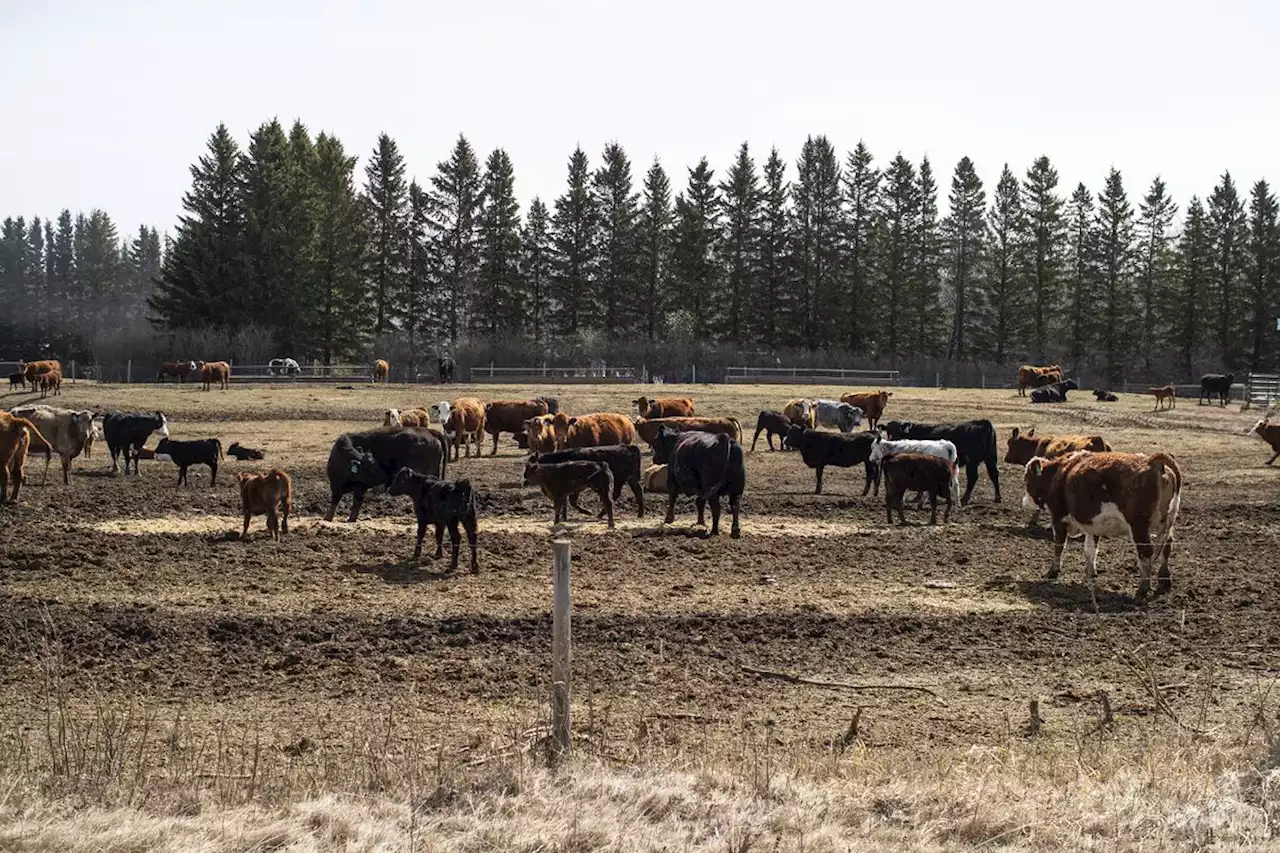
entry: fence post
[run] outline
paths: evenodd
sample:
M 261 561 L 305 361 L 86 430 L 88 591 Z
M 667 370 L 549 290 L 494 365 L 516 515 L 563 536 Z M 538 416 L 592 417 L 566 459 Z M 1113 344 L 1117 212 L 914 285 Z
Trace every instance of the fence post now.
M 130 358 L 127 362 L 126 375 L 126 384 L 131 384 L 132 366 L 132 361 Z
M 76 379 L 76 362 L 73 358 L 71 361 L 71 383 L 75 385 Z
M 553 667 L 552 736 L 560 758 L 569 755 L 571 745 L 571 541 L 566 538 L 558 538 L 553 541 L 554 562 L 553 567 Z
M 986 388 L 985 377 L 985 373 L 981 374 L 981 386 L 984 391 Z
M 940 372 L 935 372 L 935 388 L 941 388 L 940 376 Z
M 691 384 L 697 384 L 696 373 L 696 364 L 691 365 L 692 373 L 692 379 Z

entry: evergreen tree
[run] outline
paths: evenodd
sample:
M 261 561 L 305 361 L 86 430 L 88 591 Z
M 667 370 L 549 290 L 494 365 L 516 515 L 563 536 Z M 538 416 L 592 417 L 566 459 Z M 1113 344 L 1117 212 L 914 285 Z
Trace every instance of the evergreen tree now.
M 1189 381 L 1193 378 L 1195 355 L 1206 339 L 1201 326 L 1203 305 L 1210 290 L 1210 281 L 1214 265 L 1210 225 L 1204 208 L 1198 197 L 1193 196 L 1189 204 L 1177 252 L 1177 284 L 1174 298 L 1169 311 L 1169 321 L 1185 379 Z
M 1116 384 L 1123 378 L 1125 363 L 1131 350 L 1133 305 L 1134 212 L 1124 189 L 1121 174 L 1114 168 L 1109 172 L 1103 191 L 1098 198 L 1098 247 L 1101 277 L 1101 315 L 1100 342 L 1106 361 L 1106 378 L 1110 384 Z
M 1067 210 L 1067 308 L 1066 351 L 1070 369 L 1066 372 L 1078 375 L 1094 340 L 1093 318 L 1096 310 L 1098 272 L 1097 237 L 1093 196 L 1081 182 L 1070 198 Z
M 408 236 L 409 205 L 404 160 L 394 140 L 385 132 L 380 134 L 375 148 L 365 168 L 366 180 L 363 197 L 369 236 L 367 277 L 369 281 L 374 314 L 374 334 L 381 334 L 391 328 L 396 312 L 395 306 L 402 303 L 406 281 L 409 243 Z
M 941 285 L 940 275 L 942 244 L 938 215 L 938 190 L 927 155 L 921 162 L 919 172 L 920 213 L 917 228 L 918 247 L 916 251 L 915 274 L 911 286 L 910 304 L 916 322 L 909 343 L 910 349 L 913 353 L 935 355 L 940 349 L 938 343 L 947 333 L 939 306 Z
M 725 302 L 727 311 L 725 332 L 728 339 L 735 342 L 744 341 L 748 314 L 759 289 L 762 193 L 754 161 L 750 155 L 748 144 L 744 141 L 739 149 L 737 157 L 720 186 L 723 203 L 724 221 L 723 250 L 725 266 L 724 278 L 726 287 Z
M 439 278 L 440 294 L 431 302 L 443 306 L 440 327 L 450 344 L 456 345 L 466 324 L 464 312 L 475 286 L 478 261 L 477 220 L 483 202 L 480 171 L 474 150 L 465 137 L 460 135 L 449 159 L 439 163 L 427 194 L 428 240 Z
M 494 340 L 502 332 L 518 333 L 523 322 L 522 289 L 520 278 L 520 263 L 521 259 L 519 206 L 515 196 L 513 165 L 507 153 L 501 148 L 493 150 L 487 161 L 482 193 L 486 203 L 477 220 L 479 263 L 479 285 L 471 308 L 472 328 Z
M 234 327 L 254 323 L 275 326 L 274 306 L 277 300 L 276 286 L 288 275 L 289 266 L 298 261 L 286 250 L 292 236 L 289 232 L 289 142 L 278 119 L 263 123 L 252 135 L 242 165 L 244 212 L 243 246 L 245 267 L 245 277 L 229 286 L 234 296 L 223 309 L 225 322 Z
M 1247 226 L 1244 208 L 1229 172 L 1227 172 L 1209 197 L 1208 214 L 1209 232 L 1212 240 L 1214 264 L 1210 285 L 1210 292 L 1214 309 L 1212 313 L 1220 358 L 1225 369 L 1235 369 L 1242 364 L 1241 340 L 1248 340 L 1246 332 L 1250 313 L 1244 303 L 1242 281 L 1244 273 Z
M 554 249 L 552 243 L 549 212 L 540 198 L 535 197 L 531 203 L 520 240 L 522 254 L 521 267 L 521 277 L 523 284 L 521 299 L 527 331 L 535 342 L 541 344 L 546 342 L 548 320 L 551 312 L 551 286 L 554 264 Z
M 872 285 L 874 271 L 876 227 L 881 175 L 872 165 L 873 157 L 865 144 L 861 140 L 848 158 L 846 168 L 847 234 L 846 270 L 847 348 L 855 352 L 867 352 L 875 343 L 874 332 L 880 316 L 878 295 Z
M 680 299 L 666 298 L 667 305 L 679 305 L 688 312 L 694 337 L 699 340 L 711 339 L 718 319 L 715 313 L 714 296 L 718 291 L 718 246 L 720 203 L 716 186 L 713 182 L 714 173 L 704 156 L 695 168 L 689 170 L 689 183 L 685 192 L 677 197 L 675 203 L 675 227 L 672 272 L 672 284 Z
M 1267 346 L 1272 336 L 1271 328 L 1277 309 L 1277 298 L 1280 293 L 1280 232 L 1277 220 L 1277 200 L 1265 180 L 1258 180 L 1252 188 L 1249 211 L 1248 266 L 1249 293 L 1248 300 L 1252 308 L 1249 359 L 1250 371 L 1257 372 L 1266 364 L 1275 362 Z
M 670 181 L 660 162 L 656 158 L 645 176 L 642 205 L 639 215 L 637 228 L 639 256 L 637 279 L 641 297 L 640 308 L 641 328 L 648 341 L 654 342 L 660 334 L 671 264 L 673 218 Z
M 28 230 L 26 244 L 26 298 L 23 303 L 27 306 L 36 324 L 39 336 L 47 341 L 50 330 L 49 305 L 45 274 L 46 254 L 44 222 L 37 216 L 32 219 Z
M 841 267 L 843 215 L 842 173 L 834 148 L 824 135 L 806 139 L 797 164 L 797 177 L 792 194 L 796 224 L 794 236 L 797 282 L 802 303 L 793 307 L 797 310 L 793 328 L 800 333 L 800 342 L 814 349 L 834 342 L 837 319 L 830 310 L 838 303 L 842 290 Z
M 319 298 L 319 284 L 312 276 L 314 267 L 310 253 L 315 240 L 316 152 L 307 127 L 300 121 L 295 121 L 289 134 L 288 171 L 285 242 L 279 250 L 285 258 L 281 263 L 281 277 L 276 286 L 271 316 L 276 329 L 277 343 L 282 353 L 301 352 L 305 324 L 304 311 L 314 298 Z
M 984 219 L 985 201 L 982 183 L 975 170 L 971 160 L 965 155 L 955 167 L 949 198 L 950 213 L 944 224 L 947 264 L 952 290 L 952 331 L 947 357 L 962 360 L 969 358 L 972 344 L 966 337 L 972 325 L 974 316 L 980 309 L 980 267 L 984 246 L 986 228 Z
M 788 208 L 791 187 L 785 178 L 785 163 L 774 147 L 764 167 L 764 186 L 761 198 L 760 227 L 758 238 L 758 286 L 751 295 L 750 312 L 745 324 L 752 339 L 773 346 L 780 342 L 783 318 L 783 295 L 790 292 L 793 281 L 792 268 L 789 249 L 793 238 L 793 221 Z
M 1020 184 L 1006 163 L 994 191 L 992 203 L 987 215 L 983 311 L 981 326 L 985 339 L 983 349 L 1000 365 L 1012 355 L 1022 336 L 1022 320 L 1027 312 L 1022 236 L 1025 232 Z
M 315 227 L 310 253 L 315 300 L 306 307 L 306 351 L 326 364 L 333 364 L 335 359 L 364 357 L 371 312 L 363 281 L 366 233 L 362 207 L 354 186 L 355 156 L 347 156 L 339 139 L 322 132 L 316 139 L 314 151 L 312 210 L 311 217 Z
M 435 328 L 429 307 L 435 285 L 433 281 L 433 255 L 428 240 L 429 226 L 427 194 L 415 180 L 408 186 L 408 206 L 406 266 L 404 285 L 397 311 L 403 329 L 407 332 L 411 361 L 416 364 L 419 359 L 419 345 L 422 340 L 433 337 Z
M 26 284 L 27 280 L 27 229 L 24 217 L 5 218 L 0 235 L 0 303 L 8 307 L 0 324 L 0 330 L 7 340 L 22 342 L 28 347 L 38 336 L 38 329 L 25 317 L 26 313 L 13 310 L 14 306 L 27 306 Z
M 881 198 L 881 267 L 884 277 L 885 323 L 884 352 L 895 355 L 905 352 L 909 341 L 909 332 L 915 325 L 911 304 L 907 298 L 912 280 L 916 276 L 919 219 L 921 203 L 916 169 L 900 152 L 885 171 L 885 182 Z
M 115 225 L 104 211 L 94 209 L 87 218 L 81 220 L 82 226 L 78 228 L 77 241 L 80 247 L 77 251 L 76 267 L 81 289 L 81 332 L 92 341 L 103 329 L 114 328 L 113 308 L 118 302 L 122 269 L 121 242 Z
M 44 226 L 43 243 L 45 251 L 44 278 L 44 294 L 46 318 L 49 324 L 50 336 L 59 335 L 62 330 L 61 307 L 55 289 L 57 258 L 56 249 L 56 236 L 51 219 L 44 219 Z
M 1049 318 L 1053 315 L 1060 297 L 1065 231 L 1063 220 L 1063 201 L 1056 191 L 1060 177 L 1047 156 L 1040 156 L 1028 170 L 1023 187 L 1024 225 L 1027 232 L 1023 240 L 1029 256 L 1029 268 L 1032 325 L 1031 351 L 1039 365 L 1048 362 L 1048 349 L 1051 333 Z
M 62 209 L 57 220 L 57 230 L 50 242 L 49 258 L 51 265 L 49 276 L 49 289 L 53 308 L 52 315 L 55 322 L 67 329 L 75 329 L 78 322 L 75 294 L 74 248 L 75 244 L 73 220 L 69 209 Z
M 594 285 L 598 269 L 599 217 L 591 190 L 588 157 L 578 147 L 569 159 L 567 192 L 556 200 L 552 226 L 554 253 L 552 288 L 554 297 L 552 318 L 560 333 L 575 336 L 582 330 L 591 328 L 595 309 Z
M 125 313 L 128 320 L 131 325 L 143 319 L 147 299 L 152 293 L 155 280 L 159 276 L 163 260 L 161 243 L 159 233 L 156 229 L 140 226 L 137 235 L 130 245 L 130 257 L 132 261 L 132 274 L 126 296 Z
M 634 317 L 635 278 L 637 247 L 636 227 L 638 212 L 638 195 L 634 193 L 630 162 L 620 144 L 613 142 L 604 147 L 601 167 L 595 174 L 592 187 L 599 225 L 599 246 L 598 289 L 603 330 L 611 336 L 631 324 Z
M 1140 207 L 1137 227 L 1138 307 L 1141 317 L 1141 328 L 1137 337 L 1142 360 L 1144 375 L 1154 381 L 1153 357 L 1156 349 L 1158 330 L 1166 325 L 1162 316 L 1171 285 L 1173 259 L 1171 225 L 1178 209 L 1167 192 L 1163 180 L 1157 175 Z

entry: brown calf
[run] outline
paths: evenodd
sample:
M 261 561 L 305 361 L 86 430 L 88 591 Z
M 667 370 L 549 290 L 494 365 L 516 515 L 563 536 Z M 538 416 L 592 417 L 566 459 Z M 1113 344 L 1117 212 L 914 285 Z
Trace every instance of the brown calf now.
M 628 416 L 616 413 L 596 413 L 573 417 L 558 412 L 552 419 L 551 426 L 554 437 L 554 449 L 559 450 L 621 444 L 631 444 L 635 441 L 636 430 Z
M 1165 386 L 1149 388 L 1149 392 L 1155 399 L 1155 408 L 1153 411 L 1164 407 L 1165 401 L 1168 401 L 1168 407 L 1176 408 L 1177 389 L 1172 383 Z
M 1063 380 L 1063 375 L 1061 367 L 1057 365 L 1041 366 L 1024 365 L 1019 368 L 1018 377 L 1018 394 L 1025 397 L 1027 388 L 1039 388 Z
M 381 382 L 385 383 L 389 382 L 389 364 L 386 360 L 378 359 L 375 363 L 373 370 L 373 379 L 374 383 Z
M 1274 455 L 1264 464 L 1271 466 L 1280 455 L 1280 424 L 1271 424 L 1268 419 L 1264 418 L 1257 422 L 1247 434 L 1247 436 L 1260 438 L 1272 448 Z
M 637 408 L 641 418 L 688 417 L 695 415 L 695 401 L 691 398 L 679 398 L 651 399 L 641 396 L 632 402 Z
M 53 448 L 31 421 L 0 411 L 0 503 L 16 503 L 24 477 L 24 467 L 29 447 L 44 452 L 47 460 L 51 458 Z M 12 495 L 8 493 L 9 482 L 13 483 Z
M 241 473 L 237 475 L 244 517 L 242 538 L 246 537 L 252 516 L 265 514 L 268 532 L 273 540 L 278 540 L 281 533 L 287 534 L 292 501 L 292 485 L 290 475 L 278 467 L 264 474 Z
M 42 398 L 47 396 L 51 390 L 55 396 L 60 395 L 60 391 L 63 378 L 62 374 L 60 370 L 51 370 L 37 376 Z
M 202 390 L 207 391 L 211 390 L 211 386 L 216 383 L 220 386 L 221 390 L 227 390 L 231 373 L 231 366 L 225 361 L 203 363 L 200 367 L 200 372 L 202 383 Z
M 470 459 L 472 442 L 478 457 L 481 453 L 482 436 L 485 428 L 485 405 L 477 398 L 458 398 L 452 402 L 449 416 L 444 426 L 446 433 L 452 438 L 452 458 L 456 460 L 460 454 L 459 448 L 465 446 L 465 456 Z
M 594 490 L 600 498 L 610 528 L 614 527 L 612 492 L 614 484 L 611 470 L 605 462 L 578 461 L 549 464 L 540 464 L 530 459 L 524 470 L 524 484 L 528 486 L 537 485 L 545 495 L 553 500 L 555 509 L 554 522 L 567 521 L 567 511 L 569 499 L 588 489 Z
M 881 390 L 876 392 L 849 393 L 842 396 L 840 401 L 861 409 L 868 425 L 868 430 L 874 430 L 881 419 L 892 393 Z
M 900 452 L 886 455 L 881 463 L 886 486 L 886 510 L 888 523 L 892 525 L 895 508 L 901 525 L 905 525 L 906 521 L 903 512 L 903 497 L 908 490 L 928 494 L 931 502 L 931 525 L 937 525 L 937 504 L 939 496 L 946 500 L 943 524 L 948 523 L 951 506 L 959 500 L 958 483 L 955 471 L 945 459 L 937 456 L 911 452 Z
M 680 432 L 696 431 L 727 435 L 735 441 L 742 443 L 742 426 L 736 418 L 728 417 L 672 417 L 656 419 L 637 419 L 634 424 L 635 432 L 648 444 L 652 446 L 663 426 L 669 426 Z

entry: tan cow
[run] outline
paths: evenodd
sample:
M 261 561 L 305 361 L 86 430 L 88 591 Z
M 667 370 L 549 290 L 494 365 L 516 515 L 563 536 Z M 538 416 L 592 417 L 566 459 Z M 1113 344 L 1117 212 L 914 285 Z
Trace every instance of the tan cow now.
M 95 413 L 88 410 L 78 411 L 41 405 L 33 405 L 16 408 L 11 411 L 15 416 L 25 418 L 34 424 L 61 459 L 64 484 L 69 484 L 69 472 L 72 460 L 84 452 L 91 443 L 94 432 Z M 51 456 L 46 462 L 43 479 L 47 481 Z
M 642 396 L 631 402 L 637 407 L 640 417 L 648 419 L 667 417 L 688 417 L 695 415 L 695 401 L 691 398 L 678 398 L 652 399 Z
M 894 394 L 881 390 L 873 392 L 859 392 L 849 393 L 841 396 L 840 401 L 861 409 L 867 422 L 869 431 L 875 429 L 890 399 Z
M 559 413 L 552 417 L 551 426 L 554 437 L 555 451 L 571 448 L 592 447 L 619 444 L 633 444 L 636 431 L 631 421 L 627 416 L 616 413 L 596 413 L 573 417 Z
M 544 414 L 526 420 L 524 426 L 527 439 L 527 449 L 532 454 L 553 452 L 555 448 L 555 437 L 553 427 L 554 415 Z
M 471 446 L 474 442 L 477 457 L 481 455 L 481 445 L 485 424 L 485 406 L 479 399 L 466 397 L 452 401 L 448 418 L 444 426 L 446 434 L 450 436 L 452 444 L 452 458 L 456 460 L 460 455 L 459 447 L 466 445 L 466 457 L 471 457 Z
M 667 465 L 652 464 L 647 466 L 642 475 L 643 488 L 647 492 L 653 493 L 668 494 L 668 469 Z
M 221 390 L 227 390 L 231 373 L 230 364 L 224 361 L 206 362 L 200 365 L 200 372 L 202 383 L 202 390 L 209 391 L 214 383 L 219 384 Z
M 376 383 L 380 382 L 385 383 L 389 383 L 389 364 L 386 360 L 378 359 L 375 363 L 373 370 L 373 381 Z
M 636 419 L 634 423 L 636 433 L 648 444 L 652 446 L 662 426 L 670 426 L 679 432 L 696 431 L 727 435 L 738 443 L 742 443 L 742 428 L 738 419 L 730 417 L 674 417 L 655 419 Z
M 811 399 L 793 399 L 785 405 L 783 412 L 793 424 L 802 425 L 809 429 L 816 429 L 816 409 Z
M 427 410 L 419 407 L 414 409 L 404 410 L 391 409 L 387 410 L 384 416 L 384 426 L 430 427 L 430 416 Z
M 1018 377 L 1018 392 L 1019 396 L 1025 396 L 1028 388 L 1038 388 L 1063 380 L 1063 373 L 1060 365 L 1042 366 L 1023 365 L 1019 368 Z
M 272 540 L 278 540 L 282 533 L 287 534 L 288 519 L 292 504 L 292 485 L 290 475 L 277 467 L 264 474 L 241 473 L 237 475 L 242 504 L 243 522 L 242 538 L 246 538 L 252 515 L 266 515 L 267 528 Z

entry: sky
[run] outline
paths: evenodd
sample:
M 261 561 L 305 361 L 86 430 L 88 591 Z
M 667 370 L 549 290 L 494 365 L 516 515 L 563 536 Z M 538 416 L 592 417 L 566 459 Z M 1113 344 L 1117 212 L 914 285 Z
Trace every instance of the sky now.
M 1155 175 L 1162 176 L 1182 209 L 1191 195 L 1206 196 L 1227 168 L 1244 191 L 1263 176 L 1279 183 L 1280 101 L 1275 46 L 1280 36 L 1280 2 L 1019 2 L 931 0 L 891 2 L 551 2 L 500 0 L 467 3 L 274 0 L 211 2 L 0 0 L 0 217 L 105 209 L 125 232 L 145 223 L 171 232 L 195 161 L 217 124 L 224 121 L 244 146 L 251 130 L 272 117 L 336 134 L 359 159 L 357 181 L 381 131 L 397 140 L 411 176 L 425 183 L 463 132 L 483 157 L 495 147 L 505 147 L 515 163 L 518 197 L 552 200 L 563 191 L 569 153 L 580 144 L 595 164 L 605 143 L 618 140 L 630 155 L 637 187 L 654 156 L 660 157 L 678 191 L 701 155 L 721 174 L 745 140 L 760 164 L 776 145 L 792 173 L 805 136 L 826 133 L 842 156 L 864 139 L 881 165 L 900 151 L 914 162 L 930 157 L 944 200 L 956 160 L 968 154 L 990 191 L 1006 161 L 1020 177 L 1035 157 L 1047 153 L 1061 173 L 1064 196 L 1081 180 L 1096 192 L 1111 167 L 1121 169 L 1134 206 Z

